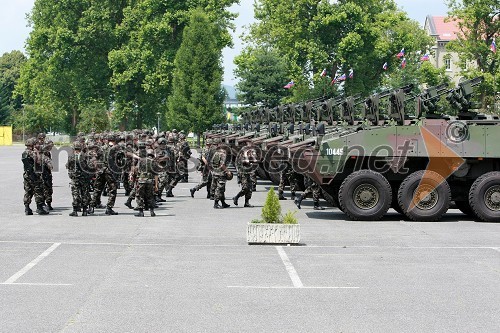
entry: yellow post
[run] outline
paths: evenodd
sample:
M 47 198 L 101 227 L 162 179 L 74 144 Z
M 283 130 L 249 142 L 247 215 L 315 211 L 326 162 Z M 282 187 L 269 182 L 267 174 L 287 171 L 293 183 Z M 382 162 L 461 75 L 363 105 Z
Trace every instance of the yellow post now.
M 11 145 L 12 145 L 12 126 L 0 126 L 0 146 Z

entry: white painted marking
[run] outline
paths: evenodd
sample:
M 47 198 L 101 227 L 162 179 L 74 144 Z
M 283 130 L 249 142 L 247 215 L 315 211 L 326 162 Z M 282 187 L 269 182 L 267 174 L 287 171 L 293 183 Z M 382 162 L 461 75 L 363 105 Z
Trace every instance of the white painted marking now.
M 250 289 L 360 289 L 360 287 L 304 287 L 304 286 L 299 288 L 295 287 L 285 286 L 228 286 L 228 288 Z
M 290 277 L 295 288 L 303 288 L 303 285 L 293 265 L 290 261 L 287 255 L 281 246 L 276 246 L 276 248 L 281 258 Z
M 19 286 L 72 286 L 72 284 L 63 284 L 39 283 L 0 283 L 0 285 L 4 285 Z
M 16 273 L 3 283 L 6 284 L 12 284 L 31 269 L 52 252 L 59 246 L 62 244 L 60 243 L 55 243 L 51 246 L 36 258 L 28 264 L 18 272 Z
M 492 247 L 494 248 L 490 248 L 498 252 L 500 252 L 500 248 L 498 248 Z

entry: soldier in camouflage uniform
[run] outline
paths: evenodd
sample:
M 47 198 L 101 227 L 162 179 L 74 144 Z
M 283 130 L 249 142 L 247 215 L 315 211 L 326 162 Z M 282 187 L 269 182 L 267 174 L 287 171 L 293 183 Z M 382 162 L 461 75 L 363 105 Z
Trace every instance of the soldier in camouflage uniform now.
M 44 168 L 42 175 L 43 182 L 44 194 L 46 205 L 49 210 L 53 210 L 52 203 L 53 187 L 53 183 L 52 170 L 49 168 Z M 47 159 L 52 160 L 52 156 L 51 152 L 54 146 L 53 142 L 50 140 L 46 140 L 44 145 L 41 147 L 43 154 Z
M 294 202 L 300 210 L 301 208 L 301 204 L 302 200 L 310 194 L 312 194 L 314 206 L 314 210 L 325 210 L 323 209 L 325 208 L 320 206 L 319 201 L 321 195 L 321 191 L 319 185 L 312 180 L 311 178 L 306 175 L 304 175 L 304 183 L 306 187 L 305 191 L 304 191 L 303 195 L 298 194 Z
M 177 164 L 179 153 L 177 149 L 176 140 L 176 133 L 172 133 L 168 136 L 167 143 L 167 155 L 172 158 L 167 168 L 167 177 L 165 185 L 166 195 L 168 197 L 174 197 L 172 190 L 176 185 L 180 179 L 179 176 Z M 159 192 L 160 194 L 163 192 Z M 163 180 L 162 183 L 163 186 Z
M 37 139 L 31 138 L 25 142 L 26 148 L 22 155 L 22 160 L 24 168 L 23 178 L 25 194 L 24 195 L 25 215 L 32 215 L 34 214 L 29 206 L 34 195 L 37 208 L 36 212 L 40 215 L 45 215 L 49 213 L 47 208 L 44 205 L 45 200 L 43 190 L 43 184 L 42 173 L 44 168 L 47 167 L 51 168 L 50 161 L 46 162 L 50 164 L 45 165 L 45 160 L 40 152 L 36 151 L 35 146 L 37 143 Z
M 87 216 L 91 198 L 90 197 L 90 182 L 91 172 L 87 157 L 85 153 L 83 153 L 83 145 L 78 141 L 73 143 L 74 154 L 69 156 L 66 165 L 71 182 L 70 183 L 73 200 L 72 204 L 73 208 L 73 212 L 68 215 L 74 217 L 78 216 L 78 211 L 81 207 L 82 212 L 82 216 Z
M 197 170 L 202 172 L 202 178 L 199 184 L 194 187 L 190 189 L 191 196 L 194 198 L 194 193 L 207 185 L 207 198 L 210 198 L 210 191 L 212 178 L 211 173 L 209 168 L 211 149 L 212 143 L 212 139 L 207 139 L 205 147 L 201 151 L 199 159 L 200 162 Z
M 157 202 L 166 202 L 162 197 L 162 193 L 168 183 L 169 176 L 167 170 L 171 168 L 172 159 L 174 158 L 169 148 L 167 151 L 167 141 L 164 137 L 160 137 L 157 142 L 157 146 L 155 150 L 155 155 L 157 159 L 159 168 L 158 179 L 159 183 L 155 195 Z
M 214 192 L 214 208 L 216 209 L 227 208 L 231 206 L 225 203 L 225 187 L 227 180 L 227 153 L 221 143 L 220 138 L 215 138 L 214 142 L 217 146 L 217 147 L 211 160 L 212 180 L 211 187 L 215 189 Z M 220 200 L 221 205 L 218 204 Z
M 180 181 L 188 183 L 188 161 L 192 154 L 189 144 L 186 139 L 185 133 L 181 131 L 179 135 L 179 144 L 178 142 L 179 150 L 179 159 L 178 166 L 180 177 Z
M 241 189 L 239 193 L 233 198 L 233 202 L 237 207 L 239 198 L 245 196 L 245 202 L 244 207 L 253 207 L 249 202 L 252 196 L 252 183 L 251 176 L 255 173 L 255 169 L 257 166 L 257 154 L 255 149 L 251 140 L 246 140 L 246 146 L 241 148 L 236 159 L 236 164 L 238 175 L 238 180 L 241 185 Z
M 155 203 L 154 196 L 154 192 L 157 191 L 158 185 L 158 174 L 157 176 L 158 167 L 154 159 L 154 153 L 151 149 L 148 153 L 144 144 L 139 144 L 139 155 L 140 159 L 132 170 L 131 174 L 137 179 L 137 189 L 136 198 L 138 206 L 138 213 L 134 216 L 140 217 L 144 217 L 144 210 L 147 205 L 153 218 L 156 215 L 154 211 Z
M 115 164 L 118 159 L 118 154 L 121 149 L 119 146 L 110 146 L 105 139 L 106 144 L 101 148 L 97 147 L 96 155 L 94 160 L 96 169 L 94 191 L 91 202 L 91 206 L 89 212 L 93 213 L 104 189 L 107 185 L 108 193 L 108 200 L 105 213 L 107 215 L 115 215 L 119 214 L 112 209 L 115 202 L 117 193 Z
M 288 162 L 284 162 L 282 166 L 284 170 L 280 171 L 280 182 L 278 188 L 279 201 L 280 200 L 287 200 L 284 196 L 285 182 L 288 180 L 291 192 L 291 199 L 294 200 L 295 198 L 297 186 L 297 182 L 296 175 L 291 166 Z

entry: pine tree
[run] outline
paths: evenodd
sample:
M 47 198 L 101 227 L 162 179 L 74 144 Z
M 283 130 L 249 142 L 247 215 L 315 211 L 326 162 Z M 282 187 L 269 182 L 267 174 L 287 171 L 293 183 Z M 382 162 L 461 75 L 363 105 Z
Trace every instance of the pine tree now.
M 181 45 L 176 55 L 173 82 L 173 91 L 168 101 L 168 108 L 167 121 L 170 128 L 182 129 L 200 134 L 207 129 L 214 123 L 222 121 L 223 114 L 222 109 L 223 96 L 221 92 L 222 71 L 221 62 L 221 45 L 218 41 L 222 32 L 218 26 L 210 22 L 206 14 L 202 10 L 198 9 L 192 12 L 189 25 L 185 28 Z

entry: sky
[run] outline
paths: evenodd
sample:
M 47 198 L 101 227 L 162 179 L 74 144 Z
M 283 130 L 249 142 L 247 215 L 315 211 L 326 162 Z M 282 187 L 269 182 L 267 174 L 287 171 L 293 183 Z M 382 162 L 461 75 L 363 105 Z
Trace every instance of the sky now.
M 31 28 L 27 26 L 26 14 L 30 11 L 33 6 L 35 0 L 0 0 L 0 54 L 14 50 L 24 50 L 25 41 L 29 34 Z M 234 22 L 236 26 L 236 30 L 233 34 L 233 47 L 223 49 L 223 58 L 224 74 L 223 83 L 227 85 L 233 86 L 238 82 L 234 76 L 233 71 L 235 67 L 233 63 L 233 58 L 240 53 L 244 46 L 239 36 L 245 32 L 245 27 L 254 22 L 253 13 L 253 4 L 254 0 L 240 0 L 240 4 L 234 5 L 230 8 L 231 12 L 239 13 L 239 17 Z M 423 26 L 426 15 L 433 15 L 438 16 L 445 15 L 447 11 L 447 7 L 444 0 L 396 0 L 396 2 L 401 9 L 407 12 L 410 18 L 417 21 Z

